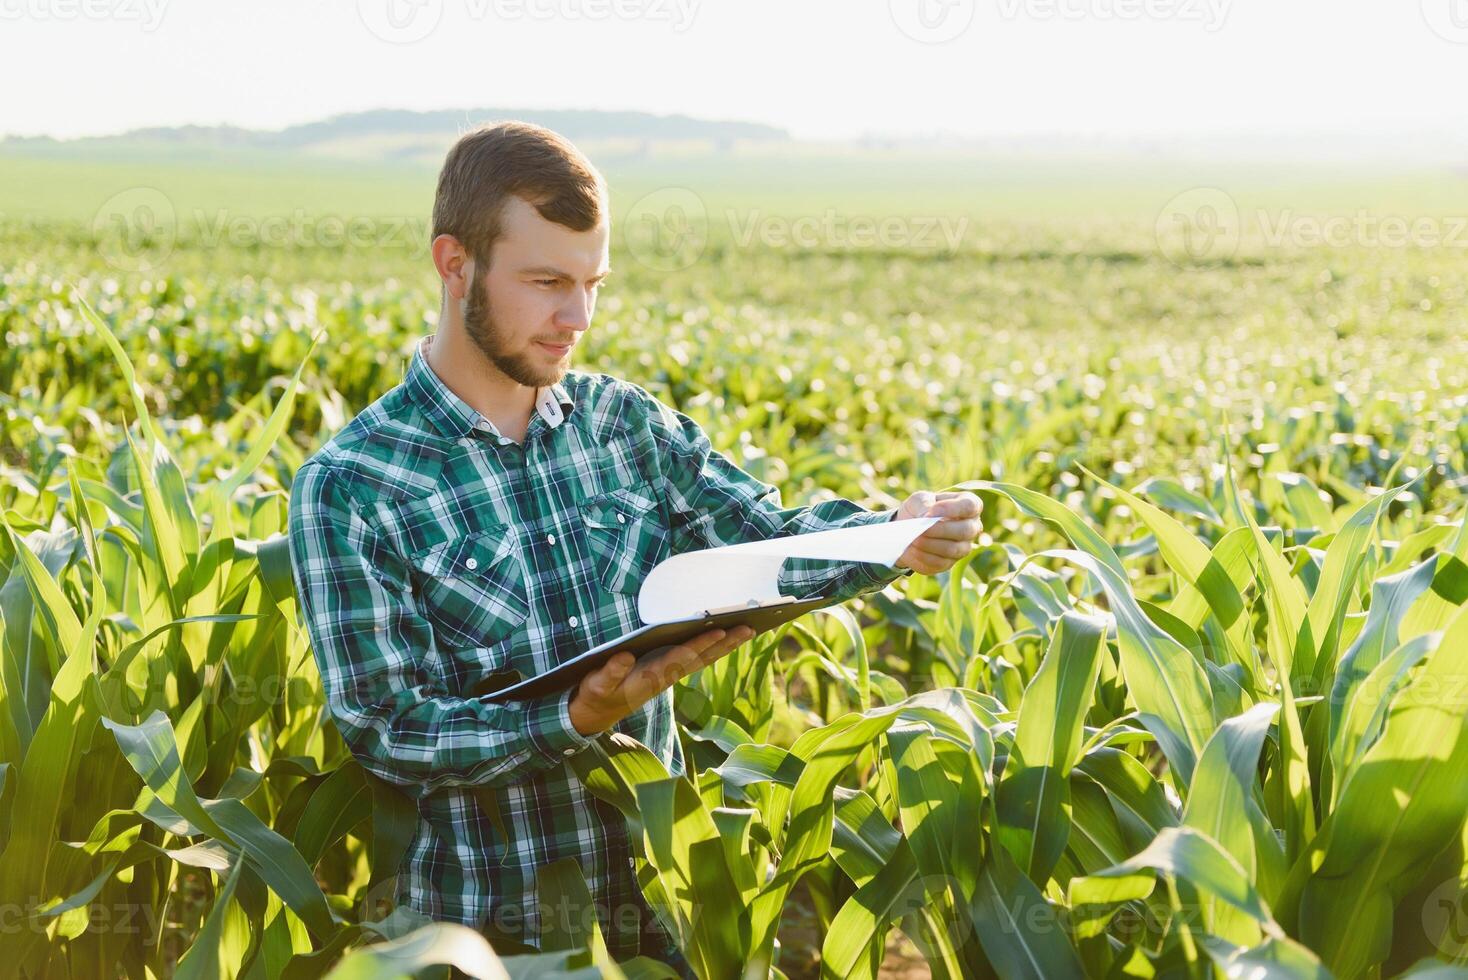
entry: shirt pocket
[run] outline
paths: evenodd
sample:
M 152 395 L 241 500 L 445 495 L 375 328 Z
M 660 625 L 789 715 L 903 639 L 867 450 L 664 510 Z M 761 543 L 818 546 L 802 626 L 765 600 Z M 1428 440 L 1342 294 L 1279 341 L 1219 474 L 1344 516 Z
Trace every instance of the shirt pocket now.
M 580 505 L 580 516 L 590 558 L 597 569 L 603 586 L 610 592 L 635 595 L 650 570 L 669 555 L 670 533 L 662 516 L 657 497 L 648 485 L 639 485 L 605 492 L 589 498 Z
M 436 642 L 444 650 L 472 647 L 488 647 L 500 641 L 525 622 L 530 611 L 523 567 L 515 549 L 514 531 L 507 525 L 498 525 L 452 539 L 411 554 L 408 558 L 414 570 L 415 588 L 421 600 L 423 611 L 432 626 Z

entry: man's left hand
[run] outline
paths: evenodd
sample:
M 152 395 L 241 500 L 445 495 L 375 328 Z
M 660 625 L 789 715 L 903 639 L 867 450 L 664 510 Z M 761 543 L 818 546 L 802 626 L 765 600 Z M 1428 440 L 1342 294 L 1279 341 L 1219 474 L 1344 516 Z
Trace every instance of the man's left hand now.
M 933 575 L 947 570 L 968 554 L 982 529 L 981 519 L 982 501 L 972 492 L 944 492 L 918 491 L 904 500 L 894 520 L 927 517 L 941 518 L 938 522 L 913 540 L 897 561 L 897 567 L 910 568 L 919 573 Z

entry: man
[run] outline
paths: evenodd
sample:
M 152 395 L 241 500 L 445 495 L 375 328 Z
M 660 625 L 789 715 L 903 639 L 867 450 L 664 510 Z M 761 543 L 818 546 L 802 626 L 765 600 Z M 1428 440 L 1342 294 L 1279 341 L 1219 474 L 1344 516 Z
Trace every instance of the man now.
M 915 571 L 936 574 L 967 553 L 979 531 L 979 501 L 971 494 L 914 493 L 896 513 L 875 513 L 842 498 L 803 508 L 782 508 L 779 493 L 714 451 L 699 425 L 635 385 L 601 374 L 568 371 L 573 349 L 590 327 L 597 291 L 608 270 L 608 200 L 603 178 L 569 142 L 542 128 L 511 122 L 464 135 L 445 159 L 434 204 L 432 256 L 444 288 L 438 330 L 416 347 L 404 380 L 356 417 L 298 470 L 290 498 L 290 541 L 298 593 L 333 718 L 361 765 L 416 797 L 420 821 L 399 876 L 398 900 L 432 917 L 478 926 L 506 948 L 537 941 L 536 869 L 572 857 L 588 880 L 613 956 L 675 955 L 639 895 L 623 817 L 587 792 L 566 762 L 603 731 L 620 730 L 649 746 L 676 774 L 684 770 L 673 718 L 672 684 L 748 640 L 749 629 L 710 633 L 642 664 L 621 653 L 568 694 L 504 706 L 486 702 L 482 692 L 509 679 L 537 674 L 639 624 L 635 596 L 648 570 L 671 554 L 744 541 L 921 516 L 945 518 L 916 539 L 893 568 L 863 563 L 790 562 L 780 578 L 782 594 L 855 596 Z

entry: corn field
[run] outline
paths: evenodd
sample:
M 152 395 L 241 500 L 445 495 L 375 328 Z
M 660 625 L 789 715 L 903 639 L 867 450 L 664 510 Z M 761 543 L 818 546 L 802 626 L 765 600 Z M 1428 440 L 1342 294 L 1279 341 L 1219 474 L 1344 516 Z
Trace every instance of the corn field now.
M 1468 977 L 1468 528 L 1463 524 L 1468 357 L 1460 267 L 1440 252 L 1301 249 L 1176 269 L 1123 230 L 998 227 L 952 255 L 746 248 L 716 242 L 696 269 L 673 279 L 614 253 L 626 276 L 605 295 L 579 367 L 633 379 L 706 423 L 723 452 L 798 503 L 836 492 L 885 509 L 913 488 L 967 488 L 983 498 L 986 535 L 949 574 L 911 580 L 762 635 L 678 686 L 675 702 L 689 774 L 673 778 L 648 748 L 611 735 L 572 761 L 585 784 L 627 817 L 643 891 L 701 978 L 875 977 L 899 935 L 938 977 Z M 429 975 L 450 963 L 482 977 L 673 977 L 660 962 L 610 960 L 575 864 L 541 869 L 541 901 L 574 911 L 547 924 L 539 953 L 498 957 L 476 933 L 391 907 L 392 881 L 418 818 L 411 800 L 356 765 L 332 725 L 294 599 L 283 541 L 291 474 L 316 445 L 400 377 L 414 338 L 432 330 L 438 285 L 382 256 L 180 248 L 164 273 L 115 273 L 91 259 L 73 231 L 0 224 L 0 375 L 0 962 L 16 977 L 363 977 Z M 788 928 L 796 907 L 815 922 L 804 950 Z

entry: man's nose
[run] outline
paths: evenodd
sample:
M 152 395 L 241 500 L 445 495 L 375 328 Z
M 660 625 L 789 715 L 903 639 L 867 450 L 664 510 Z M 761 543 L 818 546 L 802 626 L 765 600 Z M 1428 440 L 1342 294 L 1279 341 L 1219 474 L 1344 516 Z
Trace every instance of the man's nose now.
M 559 327 L 578 331 L 583 331 L 589 328 L 594 301 L 588 292 L 574 292 L 556 313 L 556 322 Z

